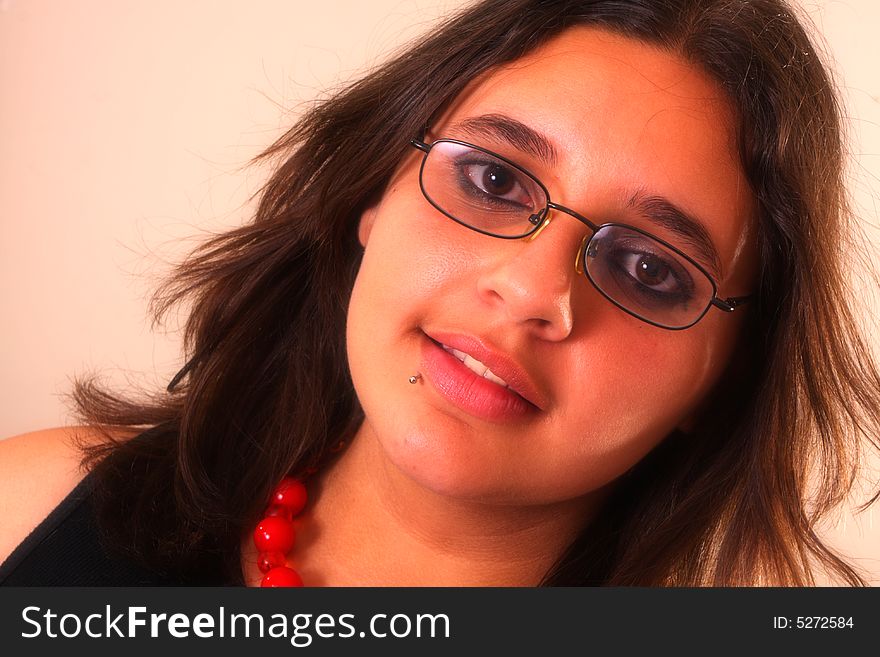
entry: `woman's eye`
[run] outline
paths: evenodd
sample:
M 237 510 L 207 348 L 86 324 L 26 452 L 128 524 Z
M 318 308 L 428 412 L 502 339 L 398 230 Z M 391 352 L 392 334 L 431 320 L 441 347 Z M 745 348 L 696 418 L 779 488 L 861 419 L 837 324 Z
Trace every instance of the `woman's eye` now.
M 615 256 L 617 267 L 627 276 L 631 279 L 632 286 L 639 292 L 645 293 L 657 300 L 665 300 L 676 303 L 690 301 L 692 295 L 693 283 L 690 277 L 683 268 L 661 256 L 651 252 L 627 250 L 620 250 Z
M 527 184 L 519 173 L 513 169 L 500 163 L 494 162 L 473 162 L 460 164 L 460 171 L 464 178 L 465 184 L 472 186 L 471 193 L 483 194 L 497 200 L 501 200 L 530 208 L 534 207 L 534 202 L 529 192 Z
M 669 266 L 661 259 L 649 254 L 636 253 L 628 255 L 626 271 L 634 271 L 634 277 L 641 283 L 653 288 L 667 288 L 675 282 Z
M 508 169 L 496 164 L 489 164 L 485 165 L 471 165 L 465 169 L 466 173 L 476 186 L 486 192 L 494 195 L 503 197 L 509 194 L 516 187 L 516 180 L 514 175 Z

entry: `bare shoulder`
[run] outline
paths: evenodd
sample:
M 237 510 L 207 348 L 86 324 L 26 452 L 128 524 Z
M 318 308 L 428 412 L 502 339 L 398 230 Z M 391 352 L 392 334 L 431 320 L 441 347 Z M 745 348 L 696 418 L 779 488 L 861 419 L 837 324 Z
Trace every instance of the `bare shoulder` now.
M 0 440 L 0 518 L 4 519 L 0 525 L 0 563 L 4 560 L 21 541 L 51 512 L 84 477 L 86 473 L 80 465 L 82 453 L 78 445 L 80 440 L 84 443 L 94 443 L 104 438 L 97 430 L 86 427 L 64 427 L 37 431 Z

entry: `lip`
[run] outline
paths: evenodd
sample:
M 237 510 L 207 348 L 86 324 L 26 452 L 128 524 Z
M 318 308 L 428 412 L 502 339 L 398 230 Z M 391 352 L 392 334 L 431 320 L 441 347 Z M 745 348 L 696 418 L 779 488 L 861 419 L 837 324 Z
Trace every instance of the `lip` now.
M 521 417 L 546 408 L 546 400 L 525 369 L 517 363 L 515 359 L 495 347 L 485 338 L 470 335 L 438 331 L 423 331 L 426 338 L 423 351 L 423 366 L 434 387 L 451 401 L 468 411 L 494 420 Z M 465 366 L 452 354 L 443 349 L 441 344 L 463 352 L 478 360 L 507 383 L 508 389 L 478 375 Z

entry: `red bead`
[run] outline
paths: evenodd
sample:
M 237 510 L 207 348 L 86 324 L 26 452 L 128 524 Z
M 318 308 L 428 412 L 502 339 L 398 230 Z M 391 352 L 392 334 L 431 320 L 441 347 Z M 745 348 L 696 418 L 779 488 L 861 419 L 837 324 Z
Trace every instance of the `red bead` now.
M 257 526 L 254 533 L 254 542 L 259 552 L 288 552 L 294 545 L 296 536 L 293 524 L 284 518 L 278 517 L 265 517 Z
M 305 486 L 299 481 L 291 477 L 283 479 L 274 492 L 272 499 L 272 504 L 283 506 L 289 508 L 292 514 L 296 515 L 305 507 L 307 499 Z
M 286 565 L 286 555 L 282 552 L 265 552 L 259 554 L 257 565 L 261 572 L 266 573 L 273 568 Z
M 281 566 L 269 570 L 264 576 L 261 581 L 261 587 L 302 587 L 303 583 L 299 574 L 294 570 L 285 566 Z

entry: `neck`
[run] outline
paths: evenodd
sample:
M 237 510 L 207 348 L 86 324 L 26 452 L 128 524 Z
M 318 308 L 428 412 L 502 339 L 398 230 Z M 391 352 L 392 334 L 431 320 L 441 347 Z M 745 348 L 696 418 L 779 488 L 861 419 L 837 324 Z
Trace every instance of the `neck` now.
M 365 421 L 345 452 L 323 474 L 308 481 L 309 504 L 298 523 L 298 539 L 290 557 L 307 586 L 536 586 L 595 511 L 598 501 L 596 496 L 540 505 L 492 504 L 440 495 L 417 484 L 388 461 L 369 425 Z M 247 580 L 259 582 L 260 571 L 246 569 Z M 244 557 L 247 561 L 251 551 L 246 540 Z

